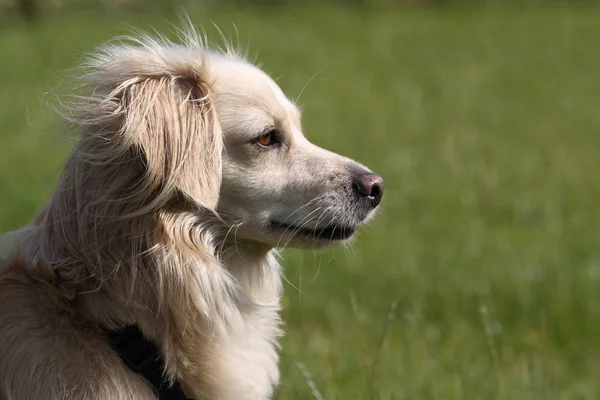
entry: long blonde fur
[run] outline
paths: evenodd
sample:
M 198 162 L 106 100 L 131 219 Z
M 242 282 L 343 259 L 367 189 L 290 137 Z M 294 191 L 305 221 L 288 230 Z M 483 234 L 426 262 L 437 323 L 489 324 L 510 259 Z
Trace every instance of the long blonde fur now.
M 220 233 L 216 208 L 221 180 L 222 133 L 213 107 L 208 51 L 193 31 L 183 38 L 184 46 L 143 36 L 133 44 L 118 43 L 104 47 L 85 62 L 82 82 L 87 94 L 68 103 L 64 115 L 81 137 L 69 157 L 54 194 L 32 227 L 0 281 L 0 393 L 8 399 L 146 399 L 149 390 L 139 390 L 144 383 L 121 368 L 98 367 L 93 371 L 81 365 L 62 374 L 30 359 L 30 365 L 14 362 L 19 355 L 13 344 L 18 340 L 45 348 L 41 351 L 76 364 L 77 358 L 55 331 L 48 331 L 44 337 L 22 321 L 12 321 L 14 302 L 32 302 L 31 307 L 38 308 L 31 292 L 24 292 L 24 287 L 38 284 L 55 291 L 59 307 L 94 326 L 117 328 L 127 324 L 138 324 L 146 336 L 162 345 L 168 379 L 179 379 L 195 399 L 256 399 L 269 398 L 278 379 L 276 341 L 280 333 L 277 313 L 280 288 L 279 266 L 271 254 L 248 260 L 245 270 L 257 276 L 258 286 L 244 287 L 244 279 L 236 279 L 225 264 L 227 255 L 217 249 Z M 96 334 L 88 346 L 99 346 L 107 355 L 111 352 Z M 105 360 L 100 356 L 99 365 L 121 365 L 112 354 Z M 33 314 L 26 320 L 48 319 Z M 79 375 L 84 369 L 91 374 L 86 378 Z M 73 328 L 65 327 L 77 336 L 75 321 Z M 239 367 L 247 361 L 247 372 Z

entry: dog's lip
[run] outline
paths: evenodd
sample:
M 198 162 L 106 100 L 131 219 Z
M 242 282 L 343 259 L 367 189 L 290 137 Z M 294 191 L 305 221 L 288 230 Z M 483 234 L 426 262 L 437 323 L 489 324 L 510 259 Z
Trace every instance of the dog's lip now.
M 354 233 L 356 229 L 348 226 L 330 225 L 319 228 L 308 228 L 296 226 L 292 224 L 288 224 L 283 222 L 271 221 L 269 224 L 272 229 L 291 232 L 295 236 L 300 235 L 315 240 L 340 241 L 350 238 Z

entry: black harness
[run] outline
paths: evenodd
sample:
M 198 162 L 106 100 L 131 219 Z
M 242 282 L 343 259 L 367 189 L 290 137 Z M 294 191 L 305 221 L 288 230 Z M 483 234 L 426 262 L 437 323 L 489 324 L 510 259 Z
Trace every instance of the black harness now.
M 137 326 L 131 325 L 117 331 L 104 330 L 113 348 L 119 355 L 125 364 L 133 371 L 143 376 L 153 387 L 159 399 L 160 400 L 191 400 L 186 397 L 178 381 L 170 385 L 163 379 L 164 363 L 160 351 L 156 344 L 146 339 Z

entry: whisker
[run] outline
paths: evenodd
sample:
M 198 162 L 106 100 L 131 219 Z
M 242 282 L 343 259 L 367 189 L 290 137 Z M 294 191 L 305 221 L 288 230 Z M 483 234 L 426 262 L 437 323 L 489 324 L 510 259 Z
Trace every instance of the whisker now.
M 229 235 L 234 228 L 238 229 L 243 223 L 243 221 L 235 224 L 232 224 L 227 231 L 223 239 L 218 253 L 222 253 L 223 250 L 227 239 Z
M 281 223 L 285 223 L 289 218 L 297 212 L 306 207 L 312 204 L 317 201 L 321 200 L 326 197 L 323 195 L 324 196 L 319 196 L 309 201 L 305 204 L 299 207 L 287 216 Z
M 322 208 L 318 207 L 302 218 L 302 219 L 298 218 L 291 223 L 289 228 L 288 226 L 281 235 L 277 243 L 276 247 L 280 247 L 281 241 L 284 239 L 285 235 L 289 233 L 289 235 L 288 239 L 283 247 L 287 246 L 295 234 L 301 230 L 306 224 L 311 222 L 312 220 L 311 216 Z M 299 226 L 295 226 L 299 219 L 300 219 Z M 289 232 L 291 226 L 293 231 Z
M 329 207 L 328 207 L 324 209 L 320 216 L 319 216 L 315 225 L 318 226 L 322 218 L 330 209 Z M 313 244 L 315 244 L 317 239 L 318 239 L 316 231 L 313 235 Z
M 319 260 L 317 263 L 316 260 L 317 255 L 316 253 L 314 254 L 315 260 L 315 264 L 317 265 L 317 269 L 315 274 L 312 279 L 312 282 L 316 281 L 317 278 L 320 272 L 321 266 L 323 259 L 323 252 L 320 252 L 318 258 L 319 256 Z
M 295 99 L 295 103 L 299 103 L 300 99 L 304 92 L 307 88 L 312 82 L 326 67 L 322 67 L 313 74 L 307 81 L 304 85 L 297 97 Z
M 314 210 L 310 213 L 301 221 L 302 223 L 294 228 L 290 234 L 284 246 L 285 247 L 289 244 L 295 235 L 303 229 L 310 223 L 315 220 L 313 216 L 311 215 L 323 209 L 320 207 Z M 306 220 L 306 217 L 310 217 L 310 219 Z
M 242 224 L 237 224 L 234 233 L 234 244 L 236 251 L 236 252 L 241 259 L 244 259 L 239 250 L 237 243 L 237 235 L 239 228 L 241 225 Z
M 283 275 L 282 274 L 282 279 L 298 292 L 301 296 L 303 294 L 302 290 L 296 286 L 289 280 Z M 300 282 L 301 283 L 301 279 Z M 301 286 L 301 284 L 299 285 Z

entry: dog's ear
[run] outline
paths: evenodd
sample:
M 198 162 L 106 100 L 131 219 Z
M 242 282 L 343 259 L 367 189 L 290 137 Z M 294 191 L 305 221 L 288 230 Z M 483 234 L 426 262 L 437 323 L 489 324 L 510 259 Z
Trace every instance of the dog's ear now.
M 129 137 L 142 153 L 146 169 L 146 178 L 154 187 L 160 187 L 160 192 L 170 197 L 176 192 L 185 196 L 187 200 L 207 209 L 214 210 L 218 200 L 221 181 L 221 171 L 222 133 L 211 99 L 211 89 L 206 80 L 191 70 L 181 72 L 175 76 L 167 76 L 148 77 L 128 86 L 121 95 L 120 101 L 124 111 L 122 132 Z
M 104 163 L 104 169 L 121 164 L 113 173 L 119 175 L 112 178 L 122 180 L 116 191 L 121 198 L 147 198 L 146 204 L 138 212 L 154 210 L 177 197 L 202 208 L 214 210 L 218 200 L 221 178 L 221 154 L 223 146 L 222 134 L 213 103 L 212 84 L 207 72 L 206 52 L 201 48 L 187 48 L 147 38 L 137 39 L 137 46 L 122 44 L 107 46 L 86 61 L 83 84 L 93 92 L 68 109 L 78 114 L 70 116 L 77 126 L 83 127 L 84 133 L 78 147 L 80 156 L 91 158 L 87 164 L 93 164 L 95 158 Z M 129 177 L 122 175 L 128 173 L 122 164 L 130 162 L 137 159 L 137 164 L 130 167 Z

